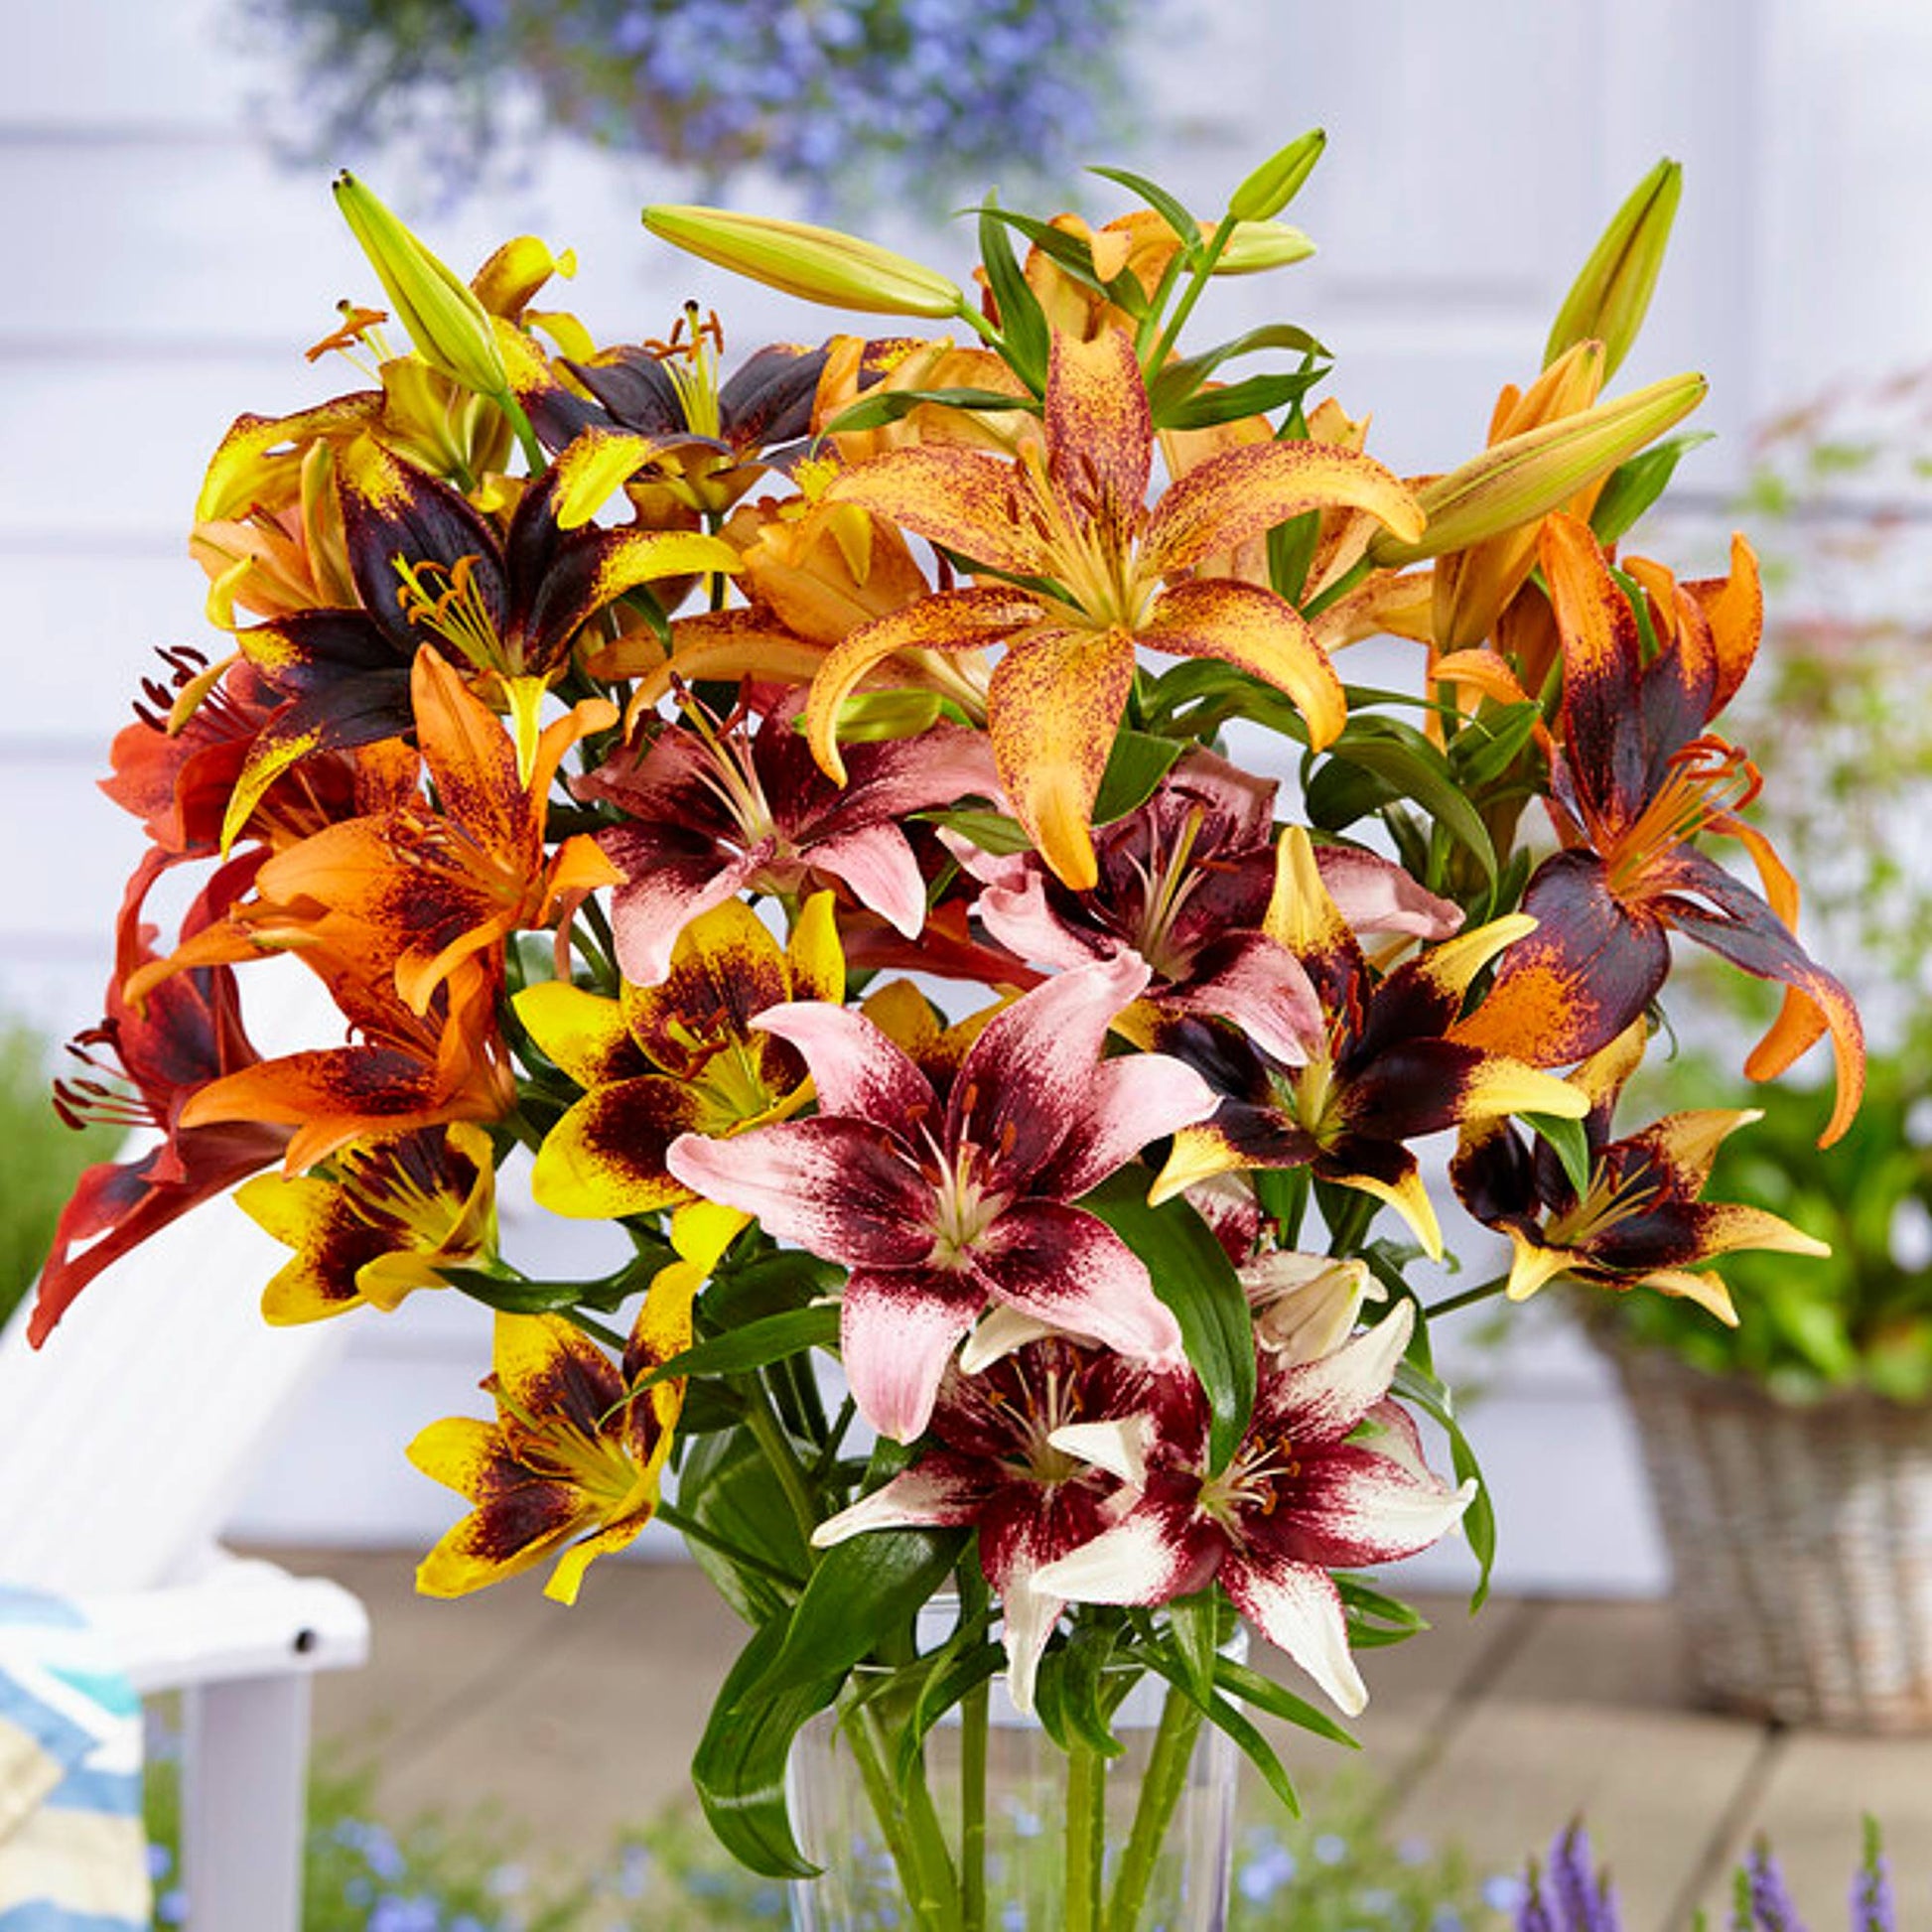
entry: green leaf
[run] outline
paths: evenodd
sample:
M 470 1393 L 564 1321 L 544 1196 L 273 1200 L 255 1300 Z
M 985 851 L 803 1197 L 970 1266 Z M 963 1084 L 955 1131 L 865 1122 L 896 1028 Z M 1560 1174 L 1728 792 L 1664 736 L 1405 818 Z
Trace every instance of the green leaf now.
M 1006 359 L 1036 396 L 1042 392 L 1049 358 L 1050 331 L 1041 305 L 1025 278 L 1010 241 L 1008 229 L 989 212 L 982 212 L 979 223 L 980 254 L 996 307 Z
M 1154 412 L 1154 422 L 1157 429 L 1184 430 L 1202 428 L 1264 414 L 1288 402 L 1299 400 L 1326 373 L 1325 367 L 1250 377 L 1218 389 L 1204 390 Z
M 580 1310 L 613 1312 L 626 1301 L 644 1290 L 657 1270 L 678 1258 L 666 1242 L 641 1243 L 637 1257 L 612 1277 L 590 1281 L 542 1281 L 499 1275 L 484 1269 L 446 1267 L 438 1270 L 440 1277 L 467 1296 L 500 1312 L 534 1314 Z
M 813 1302 L 837 1294 L 845 1277 L 844 1269 L 798 1250 L 775 1250 L 760 1254 L 744 1263 L 728 1264 L 717 1273 L 699 1306 L 712 1330 L 738 1328 L 770 1314 L 804 1308 Z
M 1147 1175 L 1143 1170 L 1125 1169 L 1079 1202 L 1112 1227 L 1149 1268 L 1155 1293 L 1176 1316 L 1187 1356 L 1200 1381 L 1210 1409 L 1210 1464 L 1216 1472 L 1226 1467 L 1246 1431 L 1256 1390 L 1256 1356 L 1251 1314 L 1245 1291 L 1224 1249 L 1193 1206 L 1178 1197 L 1151 1207 L 1146 1198 Z
M 1714 431 L 1683 431 L 1627 460 L 1611 473 L 1599 493 L 1589 523 L 1599 542 L 1609 544 L 1621 538 L 1666 489 L 1682 458 L 1692 450 L 1715 439 Z
M 1471 853 L 1491 883 L 1498 876 L 1494 847 L 1480 817 L 1439 750 L 1417 729 L 1394 719 L 1378 716 L 1351 719 L 1309 784 L 1306 798 L 1311 819 L 1322 829 L 1339 832 L 1362 815 L 1363 773 L 1393 795 L 1411 798 Z
M 1007 1666 L 1004 1647 L 963 1627 L 930 1659 L 911 1707 L 900 1728 L 896 1751 L 896 1780 L 903 1786 L 914 1776 L 925 1737 L 944 1715 Z
M 1039 406 L 1032 397 L 1014 395 L 1004 391 L 962 386 L 925 389 L 876 390 L 846 408 L 825 426 L 822 436 L 878 428 L 900 420 L 925 403 L 972 411 L 1023 410 L 1037 414 Z
M 797 1577 L 797 1587 L 787 1590 L 762 1573 L 739 1568 L 722 1552 L 692 1538 L 686 1548 L 732 1609 L 751 1623 L 784 1622 L 812 1565 L 797 1521 L 758 1448 L 746 1432 L 734 1429 L 693 1439 L 680 1433 L 681 1459 L 677 1479 L 677 1505 L 724 1544 L 753 1553 Z
M 1220 1633 L 1220 1591 L 1212 1585 L 1206 1588 L 1169 1602 L 1168 1613 L 1174 1654 L 1186 1677 L 1190 1694 L 1203 1708 L 1212 1695 Z
M 1143 1653 L 1150 1668 L 1181 1692 L 1241 1748 L 1291 1815 L 1300 1816 L 1299 1800 L 1285 1767 L 1263 1733 L 1225 1697 L 1217 1693 L 1204 1703 L 1194 1697 L 1185 1675 L 1175 1663 L 1158 1650 Z
M 989 216 L 1024 235 L 1077 282 L 1103 297 L 1110 294 L 1094 269 L 1090 245 L 1085 239 L 1042 220 L 989 204 L 959 211 Z
M 834 1701 L 838 1680 L 834 1676 L 774 1693 L 761 1686 L 787 1634 L 781 1621 L 758 1628 L 721 1687 L 692 1763 L 693 1784 L 712 1829 L 727 1852 L 752 1870 L 771 1878 L 810 1878 L 818 1872 L 801 1852 L 791 1829 L 785 1801 L 785 1773 L 792 1740 L 806 1722 Z
M 1092 166 L 1085 171 L 1115 183 L 1137 196 L 1159 214 L 1183 245 L 1189 248 L 1197 247 L 1201 239 L 1201 232 L 1195 218 L 1175 198 L 1151 180 L 1130 171 L 1104 166 Z
M 768 1315 L 697 1343 L 661 1364 L 641 1384 L 644 1388 L 669 1379 L 698 1375 L 722 1375 L 758 1369 L 816 1347 L 832 1347 L 839 1337 L 840 1315 L 836 1307 L 813 1307 Z
M 1319 539 L 1320 511 L 1311 510 L 1271 528 L 1266 539 L 1270 583 L 1276 594 L 1292 604 L 1299 603 Z
M 1343 1600 L 1350 1626 L 1350 1642 L 1357 1647 L 1373 1647 L 1406 1640 L 1431 1626 L 1419 1611 L 1356 1578 L 1338 1574 L 1332 1578 Z
M 1588 1192 L 1592 1165 L 1585 1121 L 1536 1113 L 1523 1113 L 1517 1117 L 1549 1146 L 1559 1159 L 1565 1173 L 1580 1200 Z
M 1186 747 L 1182 741 L 1125 728 L 1117 734 L 1093 806 L 1092 823 L 1097 826 L 1111 823 L 1138 808 L 1155 790 Z
M 1150 402 L 1157 407 L 1177 402 L 1192 394 L 1206 378 L 1227 360 L 1260 350 L 1277 349 L 1325 358 L 1329 352 L 1309 332 L 1292 325 L 1271 325 L 1253 329 L 1234 339 L 1168 365 L 1150 384 Z
M 1242 1701 L 1312 1733 L 1351 1749 L 1361 1749 L 1359 1741 L 1336 1720 L 1259 1671 L 1226 1657 L 1218 1657 L 1215 1666 L 1215 1684 Z
M 952 829 L 989 854 L 1006 855 L 1033 851 L 1033 842 L 1017 820 L 991 810 L 964 808 L 920 813 L 913 815 L 924 822 Z
M 790 1618 L 781 1647 L 760 1690 L 772 1694 L 828 1676 L 840 1679 L 885 1639 L 902 1630 L 948 1575 L 967 1539 L 966 1531 L 895 1529 L 869 1532 L 835 1545 L 818 1562 Z
M 1450 1448 L 1452 1468 L 1457 1482 L 1473 1478 L 1476 1484 L 1474 1497 L 1462 1519 L 1462 1528 L 1479 1566 L 1478 1581 L 1470 1601 L 1472 1614 L 1487 1597 L 1495 1558 L 1496 1530 L 1493 1503 L 1472 1447 L 1468 1443 L 1454 1412 L 1453 1399 L 1445 1385 L 1406 1359 L 1397 1369 L 1393 1387 L 1399 1395 L 1422 1409 L 1444 1429 Z
M 1307 1166 L 1290 1169 L 1254 1170 L 1250 1175 L 1257 1201 L 1263 1212 L 1275 1222 L 1280 1243 L 1291 1248 L 1297 1244 L 1310 1197 L 1311 1173 Z

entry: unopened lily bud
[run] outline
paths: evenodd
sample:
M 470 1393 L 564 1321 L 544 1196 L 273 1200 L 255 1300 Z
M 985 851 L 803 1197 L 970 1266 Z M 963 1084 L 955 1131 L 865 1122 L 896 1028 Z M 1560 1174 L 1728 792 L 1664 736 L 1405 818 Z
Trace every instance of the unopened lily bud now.
M 1214 275 L 1238 275 L 1263 272 L 1303 260 L 1315 253 L 1315 245 L 1304 231 L 1291 225 L 1273 221 L 1238 220 L 1214 265 Z
M 375 270 L 394 310 L 423 358 L 450 378 L 481 395 L 500 398 L 509 392 L 508 376 L 491 320 L 471 288 L 424 245 L 367 188 L 345 170 L 335 181 L 335 197 L 349 228 Z
M 1614 373 L 1634 343 L 1643 322 L 1665 254 L 1681 195 L 1682 167 L 1669 159 L 1660 161 L 1640 182 L 1609 222 L 1562 304 L 1546 346 L 1546 367 L 1581 340 L 1597 339 L 1605 345 L 1606 378 Z
M 1370 543 L 1367 554 L 1375 567 L 1396 568 L 1457 550 L 1545 515 L 1679 422 L 1703 400 L 1709 385 L 1702 375 L 1688 372 L 1499 442 L 1475 458 L 1416 491 L 1429 520 L 1420 538 L 1408 543 L 1385 531 Z
M 805 300 L 857 312 L 928 318 L 958 316 L 966 311 L 966 297 L 950 279 L 883 246 L 826 227 L 698 206 L 656 204 L 643 208 L 642 221 L 651 232 L 693 255 Z
M 1351 1336 L 1366 1300 L 1386 1300 L 1386 1293 L 1362 1261 L 1280 1251 L 1264 1254 L 1239 1271 L 1254 1316 L 1257 1339 L 1285 1367 L 1320 1360 L 1336 1351 Z
M 1268 221 L 1278 214 L 1295 199 L 1312 171 L 1325 147 L 1325 131 L 1316 127 L 1298 137 L 1253 170 L 1235 190 L 1228 203 L 1228 217 L 1240 222 Z

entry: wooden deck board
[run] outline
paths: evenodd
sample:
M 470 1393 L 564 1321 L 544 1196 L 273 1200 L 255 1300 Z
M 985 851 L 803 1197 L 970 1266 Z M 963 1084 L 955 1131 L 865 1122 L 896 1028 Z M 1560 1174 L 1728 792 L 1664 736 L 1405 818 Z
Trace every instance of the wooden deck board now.
M 1771 1733 L 1688 1708 L 1664 1606 L 1499 1599 L 1471 1621 L 1459 1599 L 1435 1596 L 1421 1605 L 1436 1627 L 1410 1643 L 1364 1656 L 1372 1703 L 1355 1727 L 1366 1749 L 1355 1755 L 1270 1723 L 1297 1783 L 1317 1797 L 1328 1779 L 1387 1783 L 1393 1834 L 1463 1846 L 1479 1869 L 1514 1869 L 1573 1815 L 1584 1814 L 1625 1899 L 1627 1932 L 1684 1932 L 1693 1899 L 1723 1910 L 1722 1873 L 1759 1828 L 1773 1833 L 1813 1932 L 1839 1927 L 1863 1810 L 1884 1823 L 1902 1895 L 1921 1904 L 1932 1894 L 1932 1742 Z M 370 1668 L 321 1680 L 318 1734 L 341 1755 L 376 1763 L 379 1800 L 394 1814 L 490 1804 L 568 1854 L 606 1849 L 617 1832 L 685 1795 L 689 1753 L 745 1632 L 695 1570 L 677 1563 L 601 1564 L 574 1611 L 545 1602 L 534 1577 L 447 1604 L 415 1597 L 405 1554 L 277 1553 L 290 1567 L 336 1576 L 368 1603 L 376 1637 Z
M 1761 1729 L 1685 1709 L 1665 1609 L 1652 1603 L 1540 1605 L 1533 1625 L 1394 1816 L 1396 1829 L 1462 1846 L 1479 1868 L 1513 1869 L 1576 1815 L 1583 1814 L 1613 1870 L 1630 1932 L 1664 1932 L 1705 1865 L 1713 1840 L 1761 1746 Z

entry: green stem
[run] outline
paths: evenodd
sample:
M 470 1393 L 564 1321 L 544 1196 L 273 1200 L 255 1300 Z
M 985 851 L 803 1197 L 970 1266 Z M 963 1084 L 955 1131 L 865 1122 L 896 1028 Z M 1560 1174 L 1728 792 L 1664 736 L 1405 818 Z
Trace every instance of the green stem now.
M 1194 1744 L 1205 1714 L 1175 1685 L 1167 1692 L 1157 1735 L 1142 1783 L 1139 1803 L 1112 1896 L 1104 1932 L 1134 1932 L 1141 1919 L 1153 1873 L 1184 1786 Z
M 941 1822 L 925 1776 L 925 1758 L 922 1750 L 913 1762 L 913 1770 L 897 1797 L 908 1825 L 923 1882 L 919 1905 L 930 1913 L 933 1925 L 947 1932 L 964 1932 L 961 1891 Z
M 1234 223 L 1227 219 L 1217 224 L 1214 238 L 1196 264 L 1174 310 L 1144 365 L 1145 369 L 1157 372 L 1163 368 L 1177 340 L 1181 330 L 1193 311 L 1232 235 Z
M 810 1541 L 818 1521 L 798 1455 L 775 1411 L 760 1376 L 755 1372 L 745 1377 L 740 1386 L 747 1399 L 747 1423 L 773 1472 L 797 1522 L 809 1556 L 816 1560 Z
M 963 299 L 955 312 L 959 319 L 972 328 L 987 345 L 996 349 L 1004 349 L 1004 343 L 1001 331 L 968 302 Z
M 1096 1750 L 1077 1743 L 1068 1752 L 1065 1846 L 1066 1885 L 1062 1923 L 1065 1932 L 1103 1932 L 1101 1871 L 1105 1825 L 1105 1761 Z
M 960 1875 L 962 1932 L 986 1932 L 986 1908 L 987 1782 L 990 1732 L 990 1685 L 982 1681 L 963 1701 L 961 1713 Z
M 896 1867 L 913 1922 L 914 1932 L 946 1932 L 944 1921 L 934 1918 L 923 1903 L 926 1884 L 919 1849 L 907 1832 L 898 1794 L 886 1767 L 884 1746 L 876 1714 L 862 1705 L 849 1713 L 840 1724 Z
M 494 399 L 510 423 L 532 477 L 540 476 L 548 467 L 548 459 L 525 411 L 512 393 L 507 391 Z
M 794 1591 L 802 1587 L 802 1580 L 779 1567 L 718 1536 L 696 1520 L 675 1507 L 660 1501 L 655 1510 L 657 1519 L 676 1531 L 688 1541 L 713 1550 L 735 1565 Z
M 1427 1306 L 1424 1312 L 1431 1321 L 1442 1315 L 1454 1312 L 1493 1298 L 1507 1289 L 1511 1277 L 1505 1273 L 1476 1287 Z
M 1374 567 L 1369 558 L 1365 556 L 1340 577 L 1301 608 L 1304 618 L 1311 620 L 1359 585 L 1370 573 Z

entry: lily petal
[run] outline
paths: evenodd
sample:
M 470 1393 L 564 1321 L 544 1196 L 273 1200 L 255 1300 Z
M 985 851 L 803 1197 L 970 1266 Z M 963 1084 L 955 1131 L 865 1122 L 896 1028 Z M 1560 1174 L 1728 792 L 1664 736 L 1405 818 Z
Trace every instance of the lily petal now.
M 914 1442 L 927 1429 L 944 1371 L 984 1301 L 984 1289 L 973 1277 L 924 1269 L 856 1269 L 848 1281 L 842 1302 L 841 1354 L 851 1391 L 861 1416 L 882 1435 L 902 1443 Z
M 1231 1600 L 1256 1628 L 1307 1672 L 1345 1716 L 1356 1717 L 1366 1706 L 1369 1694 L 1349 1651 L 1343 1607 L 1336 1587 L 1322 1570 L 1267 1551 L 1251 1550 L 1231 1553 L 1220 1573 Z

